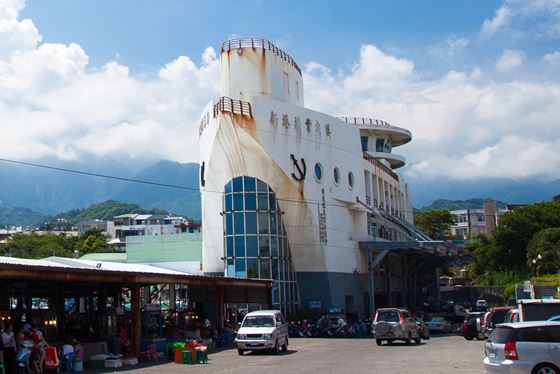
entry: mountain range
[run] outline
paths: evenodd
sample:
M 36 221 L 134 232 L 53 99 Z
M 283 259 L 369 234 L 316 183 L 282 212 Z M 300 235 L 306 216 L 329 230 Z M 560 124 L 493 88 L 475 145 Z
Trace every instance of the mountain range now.
M 53 160 L 41 160 L 38 166 L 25 165 L 11 162 L 0 161 L 0 225 L 32 225 L 49 216 L 54 216 L 60 213 L 82 208 L 108 200 L 116 200 L 123 203 L 136 204 L 146 210 L 157 208 L 197 220 L 201 219 L 201 208 L 198 178 L 199 163 L 181 163 L 163 160 L 157 162 L 146 167 L 131 168 L 112 158 L 101 158 L 80 162 L 64 162 Z M 443 178 L 435 179 L 416 178 L 407 180 L 411 190 L 413 205 L 425 209 L 457 209 L 476 208 L 467 200 L 491 198 L 506 203 L 531 203 L 549 199 L 560 192 L 560 179 L 550 180 L 531 179 L 521 180 L 490 178 L 461 181 Z M 453 203 L 440 203 L 430 206 L 437 199 L 445 199 Z M 467 203 L 456 203 L 455 200 L 465 200 Z

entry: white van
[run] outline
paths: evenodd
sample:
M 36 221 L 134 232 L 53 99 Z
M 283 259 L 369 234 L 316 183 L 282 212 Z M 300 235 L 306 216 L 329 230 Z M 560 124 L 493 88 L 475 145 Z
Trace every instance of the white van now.
M 277 355 L 281 346 L 283 351 L 287 351 L 288 345 L 288 326 L 280 310 L 261 310 L 248 313 L 244 318 L 240 328 L 238 331 L 236 341 L 239 355 L 243 355 L 244 350 L 271 350 Z

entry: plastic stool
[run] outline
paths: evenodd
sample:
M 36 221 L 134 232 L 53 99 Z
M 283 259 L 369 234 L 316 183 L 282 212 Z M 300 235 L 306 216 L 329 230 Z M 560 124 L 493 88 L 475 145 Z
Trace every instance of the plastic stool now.
M 182 364 L 194 364 L 192 357 L 192 352 L 189 350 L 183 350 L 182 353 Z
M 208 362 L 207 355 L 207 351 L 205 350 L 197 350 L 197 363 L 200 364 L 207 364 Z

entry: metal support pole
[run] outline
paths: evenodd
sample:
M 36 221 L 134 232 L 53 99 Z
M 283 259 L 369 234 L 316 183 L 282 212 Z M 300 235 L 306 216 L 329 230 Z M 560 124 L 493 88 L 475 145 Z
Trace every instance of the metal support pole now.
M 141 348 L 141 328 L 142 324 L 141 317 L 141 310 L 140 305 L 141 301 L 140 294 L 140 288 L 138 284 L 131 285 L 131 304 L 132 314 L 133 336 L 133 349 L 135 357 L 139 357 Z

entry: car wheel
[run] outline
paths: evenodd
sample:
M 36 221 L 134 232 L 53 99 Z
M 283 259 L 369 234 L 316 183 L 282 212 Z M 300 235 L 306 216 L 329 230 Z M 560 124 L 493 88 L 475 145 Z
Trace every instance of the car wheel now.
M 393 342 L 393 340 L 387 340 L 387 344 L 391 345 Z
M 415 344 L 419 344 L 421 342 L 421 338 L 419 337 L 415 338 L 414 339 Z
M 410 332 L 408 336 L 405 340 L 405 344 L 408 345 L 411 343 L 411 335 Z
M 477 340 L 484 340 L 485 338 L 484 334 L 481 332 L 477 332 L 476 337 Z
M 287 352 L 288 348 L 288 337 L 286 337 L 285 342 L 282 346 L 282 351 Z
M 382 340 L 380 339 L 376 339 L 376 342 L 378 346 L 381 346 L 382 344 Z
M 238 355 L 243 356 L 244 352 L 242 349 L 238 349 Z
M 471 341 L 473 340 L 473 337 L 471 336 L 464 336 L 465 339 Z
M 531 373 L 534 374 L 560 374 L 559 370 L 555 365 L 547 363 L 545 363 L 537 366 L 533 369 Z
M 273 354 L 277 355 L 279 352 L 279 347 L 278 340 L 276 340 L 275 345 L 273 349 Z

